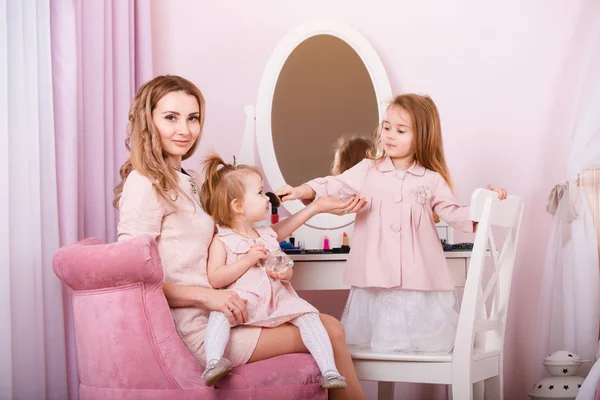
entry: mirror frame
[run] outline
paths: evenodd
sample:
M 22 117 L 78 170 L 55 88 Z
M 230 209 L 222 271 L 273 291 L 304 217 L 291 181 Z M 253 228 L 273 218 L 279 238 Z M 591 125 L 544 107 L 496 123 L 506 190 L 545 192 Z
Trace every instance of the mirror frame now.
M 274 95 L 280 72 L 288 58 L 298 45 L 310 38 L 319 35 L 331 35 L 344 41 L 357 53 L 365 66 L 371 79 L 378 104 L 378 113 L 381 121 L 388 104 L 392 99 L 392 89 L 386 71 L 378 55 L 366 39 L 357 31 L 349 26 L 336 21 L 326 20 L 317 20 L 298 27 L 284 37 L 279 43 L 273 52 L 267 63 L 260 81 L 256 106 L 255 125 L 258 153 L 265 177 L 270 187 L 275 190 L 286 184 L 285 180 L 279 167 L 273 144 L 272 121 L 271 115 Z M 309 220 L 306 225 L 319 229 L 337 229 L 348 225 L 354 222 L 355 214 L 338 216 L 331 214 L 319 214 Z M 283 203 L 283 207 L 292 214 L 299 212 L 305 207 L 299 199 Z

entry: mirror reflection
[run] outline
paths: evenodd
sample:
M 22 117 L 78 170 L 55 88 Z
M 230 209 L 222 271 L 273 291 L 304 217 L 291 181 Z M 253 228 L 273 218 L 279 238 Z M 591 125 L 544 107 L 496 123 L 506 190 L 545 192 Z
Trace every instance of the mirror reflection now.
M 333 175 L 338 175 L 351 168 L 368 156 L 373 149 L 373 141 L 371 137 L 351 136 L 341 136 L 335 144 L 333 161 L 330 174 Z
M 272 109 L 272 133 L 274 149 L 279 166 L 286 183 L 295 186 L 317 177 L 342 172 L 357 156 L 369 142 L 378 123 L 378 103 L 370 76 L 358 54 L 343 40 L 331 35 L 317 35 L 309 38 L 297 46 L 287 59 L 281 71 L 275 88 Z M 342 152 L 343 148 L 351 149 Z

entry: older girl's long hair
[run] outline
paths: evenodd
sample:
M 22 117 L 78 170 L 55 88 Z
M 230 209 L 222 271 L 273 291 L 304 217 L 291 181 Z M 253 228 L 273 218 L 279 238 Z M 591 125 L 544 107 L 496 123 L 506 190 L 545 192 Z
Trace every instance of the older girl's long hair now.
M 415 159 L 419 164 L 428 169 L 438 172 L 444 179 L 452 191 L 452 183 L 449 171 L 446 162 L 444 153 L 440 119 L 436 105 L 430 97 L 413 94 L 404 94 L 394 98 L 388 107 L 402 107 L 410 114 L 413 131 L 413 137 L 415 148 Z M 376 160 L 382 159 L 386 156 L 385 151 L 381 143 L 382 123 L 375 132 L 375 147 L 369 154 L 370 158 Z
M 235 215 L 231 206 L 233 200 L 243 201 L 246 187 L 244 178 L 251 173 L 255 173 L 261 176 L 260 172 L 256 167 L 244 165 L 235 165 L 235 159 L 233 164 L 226 164 L 221 157 L 214 153 L 205 157 L 203 170 L 205 175 L 205 180 L 200 191 L 200 200 L 203 208 L 214 220 L 218 224 L 222 226 L 231 228 L 235 220 Z
M 130 154 L 129 158 L 121 167 L 119 172 L 121 181 L 115 189 L 114 194 L 113 206 L 117 208 L 121 196 L 125 180 L 133 169 L 142 175 L 151 179 L 154 188 L 160 200 L 167 205 L 173 206 L 179 194 L 186 196 L 179 186 L 176 172 L 166 161 L 167 156 L 161 146 L 160 134 L 153 120 L 152 113 L 160 99 L 169 93 L 181 91 L 196 98 L 199 106 L 199 114 L 200 134 L 191 148 L 182 158 L 187 159 L 192 156 L 196 149 L 202 132 L 205 114 L 205 102 L 201 91 L 191 82 L 178 76 L 165 75 L 157 77 L 143 84 L 138 90 L 129 112 L 129 122 L 125 145 Z

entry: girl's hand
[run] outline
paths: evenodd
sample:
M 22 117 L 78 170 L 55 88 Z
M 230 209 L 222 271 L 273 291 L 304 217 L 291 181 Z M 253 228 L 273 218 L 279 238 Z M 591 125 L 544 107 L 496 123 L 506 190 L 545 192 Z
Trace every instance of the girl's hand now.
M 331 197 L 323 197 L 311 203 L 311 206 L 315 208 L 315 213 L 329 213 L 337 215 L 341 215 L 358 212 L 367 205 L 367 200 L 356 195 L 347 200 L 341 200 Z
M 207 299 L 203 304 L 204 307 L 211 311 L 219 311 L 225 314 L 232 325 L 236 325 L 236 319 L 238 324 L 246 323 L 248 319 L 248 314 L 246 305 L 247 300 L 243 299 L 235 292 L 227 290 L 219 290 L 215 289 L 209 294 Z
M 267 256 L 268 251 L 263 243 L 255 243 L 250 249 L 245 257 L 248 260 L 252 266 L 256 265 L 260 260 L 265 260 Z
M 501 188 L 493 188 L 491 184 L 488 184 L 486 188 L 488 190 L 490 190 L 498 193 L 498 198 L 501 200 L 503 200 L 507 198 L 507 192 L 505 189 Z
M 501 188 L 493 188 L 491 184 L 488 184 L 486 187 L 487 190 L 493 191 L 498 193 L 498 199 L 503 200 L 507 198 L 507 192 L 505 189 Z M 478 224 L 478 222 L 473 222 L 473 232 L 476 232 Z
M 310 186 L 304 184 L 297 187 L 293 187 L 289 185 L 286 185 L 278 189 L 275 194 L 280 197 L 281 201 L 283 202 L 291 200 L 300 200 L 304 199 L 308 200 L 314 198 L 315 194 L 313 190 Z
M 293 268 L 285 268 L 284 270 L 277 272 L 267 270 L 268 275 L 273 279 L 279 280 L 290 281 L 293 275 Z

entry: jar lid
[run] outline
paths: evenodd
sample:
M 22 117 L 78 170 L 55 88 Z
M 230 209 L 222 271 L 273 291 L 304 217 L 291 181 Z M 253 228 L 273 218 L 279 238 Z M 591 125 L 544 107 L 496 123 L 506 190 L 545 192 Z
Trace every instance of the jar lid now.
M 578 355 L 573 353 L 565 350 L 561 350 L 555 352 L 544 358 L 544 363 L 557 364 L 567 364 L 582 363 L 582 358 Z

